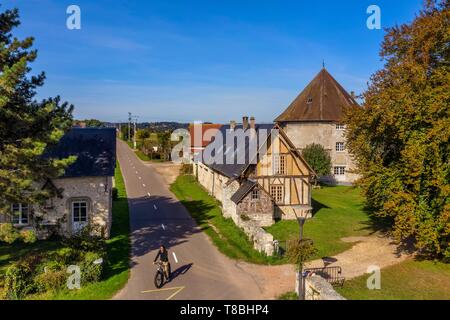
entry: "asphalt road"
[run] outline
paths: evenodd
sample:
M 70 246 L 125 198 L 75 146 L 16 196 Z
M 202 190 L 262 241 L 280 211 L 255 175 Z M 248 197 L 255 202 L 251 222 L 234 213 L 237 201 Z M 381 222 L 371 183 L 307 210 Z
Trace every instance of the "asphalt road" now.
M 184 207 L 169 190 L 167 185 L 155 170 L 141 162 L 124 141 L 118 141 L 117 154 L 125 181 L 130 209 L 130 222 L 132 234 L 132 262 L 130 279 L 124 289 L 119 292 L 115 299 L 134 300 L 167 300 L 171 299 L 190 300 L 221 300 L 262 299 L 262 293 L 251 275 L 240 269 L 234 261 L 222 255 L 199 228 Z M 156 289 L 153 282 L 156 269 L 152 262 L 161 243 L 168 248 L 170 261 L 175 278 L 160 290 Z

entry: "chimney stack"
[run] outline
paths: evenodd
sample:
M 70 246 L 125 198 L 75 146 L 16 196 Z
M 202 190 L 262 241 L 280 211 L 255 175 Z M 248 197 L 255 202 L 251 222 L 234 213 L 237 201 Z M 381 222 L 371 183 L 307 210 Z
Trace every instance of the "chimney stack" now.
M 256 124 L 255 117 L 251 117 L 250 120 L 250 129 L 256 130 Z
M 232 120 L 231 122 L 230 120 L 230 130 L 235 130 L 236 126 L 236 121 Z
M 249 120 L 248 116 L 244 116 L 243 119 L 243 129 L 244 131 L 248 129 L 249 124 Z

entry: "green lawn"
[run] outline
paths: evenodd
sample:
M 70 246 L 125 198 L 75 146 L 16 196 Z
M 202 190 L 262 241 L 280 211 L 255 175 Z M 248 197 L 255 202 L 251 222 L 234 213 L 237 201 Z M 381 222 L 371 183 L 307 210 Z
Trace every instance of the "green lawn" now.
M 363 200 L 358 188 L 341 186 L 331 187 L 326 186 L 321 189 L 317 189 L 313 190 L 313 199 L 314 217 L 306 222 L 304 228 L 304 237 L 313 239 L 318 252 L 314 258 L 319 258 L 332 256 L 347 250 L 354 245 L 350 243 L 344 243 L 341 238 L 353 236 L 364 236 L 369 234 L 372 230 L 369 217 L 363 210 Z M 266 229 L 269 232 L 279 241 L 284 241 L 299 233 L 299 226 L 297 221 L 281 221 Z
M 259 264 L 274 263 L 281 263 L 280 259 L 265 256 L 254 249 L 252 244 L 248 239 L 245 233 L 235 225 L 232 219 L 225 219 L 222 214 L 219 203 L 212 197 L 196 182 L 194 177 L 186 175 L 178 177 L 174 184 L 171 185 L 171 190 L 184 205 L 202 229 L 211 239 L 221 252 L 231 258 Z
M 108 263 L 105 270 L 105 278 L 103 281 L 89 285 L 77 291 L 64 291 L 54 295 L 44 295 L 28 297 L 31 299 L 67 299 L 86 300 L 93 299 L 97 300 L 110 298 L 125 285 L 129 277 L 129 261 L 130 253 L 129 230 L 129 215 L 127 197 L 124 183 L 119 164 L 115 173 L 116 186 L 118 190 L 118 200 L 113 202 L 113 220 L 111 233 L 111 237 L 107 242 L 107 251 Z M 40 241 L 30 245 L 19 243 L 11 245 L 0 244 L 0 276 L 5 272 L 8 266 L 22 257 L 30 253 L 47 252 L 51 250 L 55 250 L 61 247 L 60 243 L 55 241 Z M 0 279 L 0 288 L 2 283 Z
M 343 288 L 337 288 L 339 293 L 348 299 L 355 300 L 450 300 L 450 264 L 428 261 L 416 261 L 411 259 L 394 266 L 381 270 L 381 290 L 369 290 L 366 283 L 369 275 L 362 276 L 346 282 Z

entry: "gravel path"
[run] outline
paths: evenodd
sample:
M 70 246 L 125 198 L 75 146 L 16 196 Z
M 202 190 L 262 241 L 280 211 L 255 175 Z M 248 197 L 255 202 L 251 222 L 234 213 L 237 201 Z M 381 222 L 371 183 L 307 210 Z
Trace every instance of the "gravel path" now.
M 383 268 L 400 263 L 411 256 L 410 254 L 400 251 L 398 245 L 389 238 L 381 235 L 373 235 L 366 237 L 354 237 L 341 239 L 343 241 L 356 244 L 350 249 L 333 257 L 312 261 L 306 265 L 310 268 L 317 268 L 327 266 L 340 266 L 343 272 L 343 276 L 348 280 L 365 274 L 369 266 L 377 266 Z M 264 296 L 268 299 L 273 299 L 286 292 L 294 291 L 295 283 L 295 269 L 293 265 L 271 266 L 262 266 L 239 262 L 238 264 L 239 268 L 252 275 Z

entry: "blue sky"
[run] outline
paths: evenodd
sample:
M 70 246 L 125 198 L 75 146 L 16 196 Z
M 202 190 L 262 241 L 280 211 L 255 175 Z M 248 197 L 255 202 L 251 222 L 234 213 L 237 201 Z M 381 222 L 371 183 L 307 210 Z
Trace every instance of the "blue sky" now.
M 22 25 L 14 32 L 19 38 L 32 35 L 36 38 L 35 46 L 39 51 L 38 60 L 32 66 L 34 72 L 45 70 L 47 77 L 46 85 L 38 91 L 41 98 L 58 95 L 75 105 L 75 118 L 96 118 L 106 121 L 126 121 L 128 111 L 139 116 L 141 121 L 196 121 L 227 122 L 231 119 L 240 119 L 243 114 L 256 117 L 258 122 L 270 122 L 289 105 L 298 94 L 321 69 L 323 59 L 331 74 L 349 91 L 360 93 L 366 88 L 370 75 L 382 66 L 378 55 L 384 30 L 370 30 L 366 27 L 367 7 L 374 3 L 382 9 L 382 26 L 386 27 L 411 21 L 422 5 L 422 0 L 272 1 L 215 1 L 211 0 L 197 1 L 77 0 L 5 0 L 1 9 L 16 7 L 20 10 Z M 82 30 L 67 30 L 66 25 L 66 8 L 73 3 L 81 7 Z

